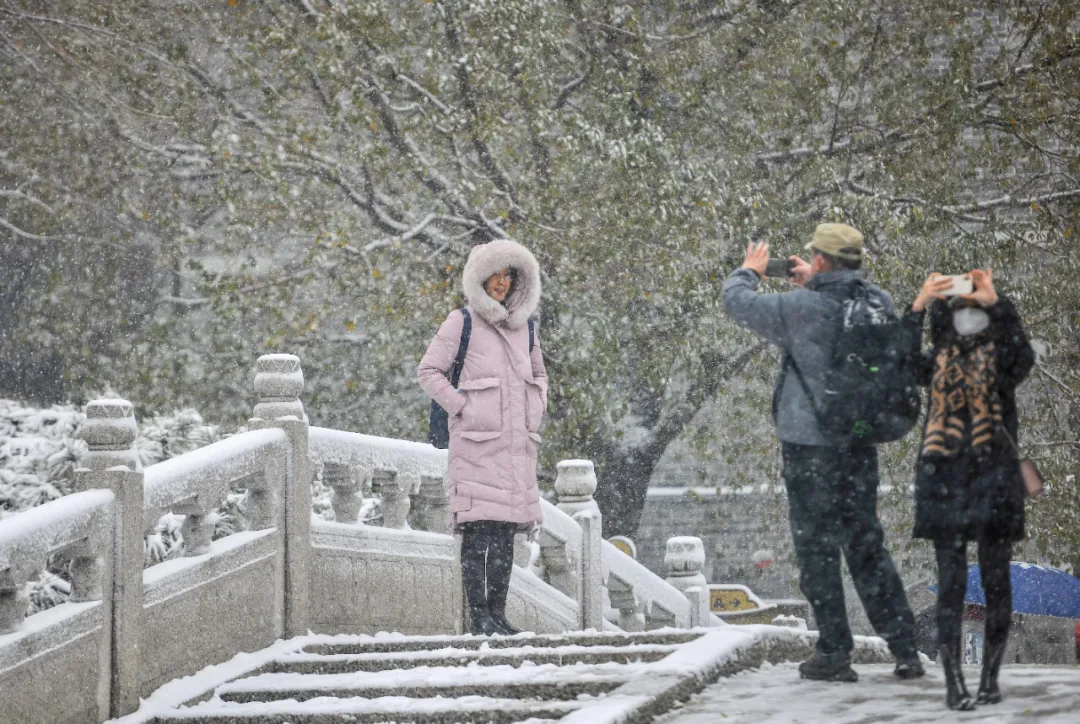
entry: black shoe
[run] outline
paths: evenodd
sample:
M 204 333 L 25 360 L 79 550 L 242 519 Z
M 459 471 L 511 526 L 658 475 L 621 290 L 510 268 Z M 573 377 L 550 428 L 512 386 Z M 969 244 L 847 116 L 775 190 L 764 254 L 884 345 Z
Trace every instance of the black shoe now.
M 957 650 L 952 652 L 948 646 L 940 646 L 939 651 L 939 660 L 944 670 L 947 692 L 946 702 L 949 709 L 964 711 L 970 711 L 975 709 L 976 703 L 966 688 Z
M 479 636 L 506 635 L 506 631 L 498 623 L 487 611 L 479 611 L 471 614 L 471 626 L 470 633 Z
M 858 681 L 858 674 L 850 667 L 850 660 L 833 661 L 819 654 L 815 654 L 812 658 L 798 665 L 801 678 L 813 680 L 852 683 Z
M 491 611 L 490 614 L 493 621 L 503 630 L 502 632 L 506 635 L 511 635 L 511 636 L 523 633 L 523 631 L 512 625 L 507 618 L 504 612 L 500 611 Z
M 904 680 L 919 678 L 924 676 L 926 672 L 917 654 L 913 658 L 905 657 L 898 660 L 893 673 L 899 678 Z

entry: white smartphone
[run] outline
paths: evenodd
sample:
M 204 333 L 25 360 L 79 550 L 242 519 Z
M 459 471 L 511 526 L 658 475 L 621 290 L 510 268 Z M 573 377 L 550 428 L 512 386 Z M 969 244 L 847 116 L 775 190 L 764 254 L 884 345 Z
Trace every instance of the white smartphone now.
M 952 280 L 952 286 L 942 292 L 942 296 L 949 297 L 972 294 L 975 288 L 970 274 L 964 274 L 962 275 L 954 275 L 946 277 Z

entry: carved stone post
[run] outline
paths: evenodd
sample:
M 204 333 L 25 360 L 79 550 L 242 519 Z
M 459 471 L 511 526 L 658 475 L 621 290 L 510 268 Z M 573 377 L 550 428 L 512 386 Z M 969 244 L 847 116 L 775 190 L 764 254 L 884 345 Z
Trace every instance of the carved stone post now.
M 308 631 L 310 603 L 310 571 L 313 556 L 310 537 L 311 489 L 314 473 L 309 450 L 308 420 L 299 396 L 303 392 L 304 378 L 299 358 L 293 355 L 273 354 L 260 357 L 256 364 L 254 386 L 259 398 L 248 426 L 252 429 L 281 428 L 289 438 L 290 454 L 284 490 L 280 492 L 285 505 L 284 636 L 290 637 L 304 634 Z
M 581 565 L 577 569 L 583 578 L 577 586 L 579 604 L 583 613 L 583 628 L 603 629 L 603 602 L 607 597 L 605 586 L 601 546 L 602 528 L 602 518 L 597 504 L 593 496 L 598 485 L 593 464 L 590 460 L 566 460 L 558 463 L 555 487 L 558 498 L 557 507 L 575 519 L 583 529 Z
M 356 469 L 348 465 L 328 462 L 323 465 L 322 481 L 324 485 L 332 488 L 331 503 L 334 513 L 336 522 L 352 524 L 357 522 L 362 507 L 363 499 L 360 480 L 356 473 Z
M 408 517 L 411 503 L 408 491 L 404 489 L 403 481 L 394 470 L 377 469 L 373 472 L 372 481 L 372 490 L 374 494 L 381 496 L 381 505 L 383 520 L 383 527 L 401 530 L 409 530 Z
M 111 715 L 115 717 L 130 713 L 138 708 L 141 664 L 139 644 L 143 609 L 143 588 L 142 584 L 144 521 L 144 475 L 133 446 L 138 431 L 132 403 L 119 399 L 101 399 L 90 402 L 85 409 L 86 418 L 77 435 L 87 442 L 88 449 L 76 471 L 75 486 L 77 490 L 108 489 L 113 491 L 116 501 L 113 523 L 113 557 L 111 569 L 112 605 L 112 660 Z M 76 580 L 92 578 L 93 562 L 75 558 L 72 570 Z M 92 596 L 94 592 L 82 583 L 76 583 L 77 596 Z
M 422 476 L 420 481 L 419 490 L 414 503 L 414 514 L 418 514 L 423 529 L 430 532 L 451 534 L 453 525 L 453 518 L 450 508 L 449 494 L 443 477 L 436 477 Z
M 583 510 L 574 515 L 574 520 L 581 526 L 583 533 L 582 539 L 581 594 L 580 603 L 582 628 L 603 631 L 603 603 L 605 599 L 605 573 L 602 552 L 601 517 L 598 511 Z
M 133 446 L 138 430 L 132 402 L 120 399 L 99 399 L 86 404 L 85 419 L 76 435 L 87 443 L 88 451 L 80 459 L 80 468 L 95 471 L 102 471 L 123 465 L 132 471 L 142 470 Z
M 691 536 L 671 537 L 667 542 L 665 564 L 668 570 L 666 581 L 686 595 L 691 604 L 691 626 L 708 626 L 708 610 L 707 581 L 702 572 L 705 561 L 704 547 L 700 538 Z M 691 589 L 699 590 L 691 594 Z
M 592 461 L 585 460 L 566 460 L 557 463 L 557 475 L 554 486 L 558 497 L 557 507 L 572 517 L 576 514 L 583 511 L 599 513 L 599 508 L 593 496 L 597 487 L 597 481 Z

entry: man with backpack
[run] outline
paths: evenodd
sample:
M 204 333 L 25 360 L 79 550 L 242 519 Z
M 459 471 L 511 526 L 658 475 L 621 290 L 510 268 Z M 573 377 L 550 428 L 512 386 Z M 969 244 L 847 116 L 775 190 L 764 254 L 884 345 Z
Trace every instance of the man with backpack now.
M 844 224 L 819 224 L 807 248 L 813 254 L 811 263 L 793 256 L 787 278 L 799 288 L 782 294 L 761 294 L 757 290 L 769 264 L 767 244 L 750 244 L 744 264 L 727 278 L 723 288 L 724 309 L 735 322 L 780 347 L 783 361 L 774 392 L 773 417 L 781 447 L 793 542 L 800 571 L 800 588 L 812 607 L 820 633 L 815 655 L 798 667 L 803 678 L 854 682 L 859 678 L 849 664 L 853 641 L 845 606 L 840 564 L 841 552 L 872 626 L 887 642 L 897 661 L 895 674 L 905 679 L 924 675 L 917 651 L 914 618 L 890 554 L 884 547 L 884 535 L 876 509 L 879 480 L 876 444 L 899 438 L 915 424 L 919 409 L 914 374 L 907 364 L 917 349 L 917 335 L 898 318 L 888 293 L 865 281 L 860 271 L 864 252 L 862 233 Z

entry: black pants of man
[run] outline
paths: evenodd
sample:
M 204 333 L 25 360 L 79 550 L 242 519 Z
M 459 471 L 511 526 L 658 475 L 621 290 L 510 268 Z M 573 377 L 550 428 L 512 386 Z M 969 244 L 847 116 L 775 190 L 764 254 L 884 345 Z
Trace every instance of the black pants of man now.
M 1012 543 L 981 533 L 978 539 L 978 560 L 986 602 L 985 635 L 985 651 L 1003 648 L 1007 641 L 1012 615 L 1010 567 Z M 961 647 L 962 620 L 967 581 L 967 542 L 960 537 L 952 541 L 934 541 L 939 576 L 939 588 L 936 608 L 939 645 L 958 653 Z
M 487 612 L 504 613 L 513 566 L 514 538 L 517 527 L 515 523 L 485 520 L 461 524 L 461 564 L 463 584 L 466 591 L 470 613 L 474 616 Z
M 808 446 L 782 443 L 783 475 L 788 495 L 790 524 L 800 575 L 800 588 L 812 607 L 820 633 L 817 648 L 820 655 L 836 663 L 849 660 L 853 642 L 845 604 L 839 556 L 844 556 L 858 594 L 874 630 L 887 642 L 892 653 L 900 660 L 917 656 L 914 617 L 892 559 L 884 544 L 884 533 L 877 515 L 878 461 L 876 447 L 847 448 Z

